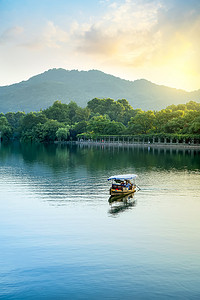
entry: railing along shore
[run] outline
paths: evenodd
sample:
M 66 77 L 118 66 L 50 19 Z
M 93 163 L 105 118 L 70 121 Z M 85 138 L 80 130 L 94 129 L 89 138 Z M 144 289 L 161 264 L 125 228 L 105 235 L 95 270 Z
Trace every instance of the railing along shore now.
M 130 146 L 134 146 L 153 147 L 166 147 L 194 149 L 200 149 L 200 141 L 197 137 L 197 139 L 193 139 L 164 138 L 153 137 L 151 138 L 142 138 L 118 137 L 109 136 L 103 137 L 102 136 L 94 139 L 83 138 L 79 138 L 76 142 L 77 144 L 98 145 L 103 145 Z

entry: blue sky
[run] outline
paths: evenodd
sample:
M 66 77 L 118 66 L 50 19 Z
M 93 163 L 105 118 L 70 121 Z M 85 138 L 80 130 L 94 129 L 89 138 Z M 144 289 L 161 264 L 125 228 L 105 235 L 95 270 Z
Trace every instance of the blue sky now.
M 0 0 L 0 86 L 25 80 L 36 74 L 41 73 L 51 68 L 57 68 L 85 70 L 96 69 L 129 80 L 144 78 L 156 83 L 187 90 L 200 89 L 200 63 L 199 56 L 200 34 L 200 0 L 194 0 L 112 0 L 91 0 L 83 1 L 77 0 L 73 1 L 61 0 Z

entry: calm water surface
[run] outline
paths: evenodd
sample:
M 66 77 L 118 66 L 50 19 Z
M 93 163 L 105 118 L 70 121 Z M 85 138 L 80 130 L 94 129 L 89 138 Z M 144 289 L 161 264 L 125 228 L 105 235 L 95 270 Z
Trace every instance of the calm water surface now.
M 0 155 L 0 299 L 172 299 L 200 299 L 200 157 L 200 152 L 193 151 L 132 148 L 132 149 L 60 145 L 43 146 L 1 144 Z M 120 202 L 109 204 L 109 186 L 108 177 L 120 173 L 138 173 L 137 182 L 141 190 L 135 193 L 133 198 L 124 199 Z

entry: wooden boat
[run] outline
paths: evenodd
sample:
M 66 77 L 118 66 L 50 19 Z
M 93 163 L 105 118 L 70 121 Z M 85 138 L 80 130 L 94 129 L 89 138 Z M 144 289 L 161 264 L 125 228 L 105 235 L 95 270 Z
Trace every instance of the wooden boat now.
M 135 180 L 137 176 L 136 174 L 125 174 L 123 175 L 118 175 L 112 176 L 108 178 L 108 181 L 112 180 L 112 184 L 110 188 L 110 193 L 111 197 L 119 197 L 119 198 L 124 196 L 135 192 L 136 191 L 136 187 Z

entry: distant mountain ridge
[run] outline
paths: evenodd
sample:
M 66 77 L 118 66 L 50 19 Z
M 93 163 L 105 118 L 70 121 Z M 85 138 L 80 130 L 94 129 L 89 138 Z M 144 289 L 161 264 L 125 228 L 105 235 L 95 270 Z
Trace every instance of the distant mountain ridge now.
M 39 111 L 40 109 L 44 109 L 52 105 L 54 101 L 59 100 L 63 103 L 69 103 L 70 101 L 74 101 L 80 106 L 85 107 L 88 101 L 96 97 L 99 98 L 111 98 L 115 100 L 126 98 L 133 108 L 140 108 L 144 110 L 152 109 L 153 110 L 159 110 L 169 105 L 189 102 L 191 100 L 198 102 L 200 101 L 200 90 L 189 92 L 155 84 L 144 79 L 132 81 L 125 80 L 102 72 L 97 70 L 84 71 L 72 70 L 70 71 L 62 69 L 51 69 L 43 73 L 32 77 L 28 80 L 12 85 L 0 87 L 0 112 L 6 113 L 10 111 L 14 112 L 19 111 L 31 112 L 29 111 Z

